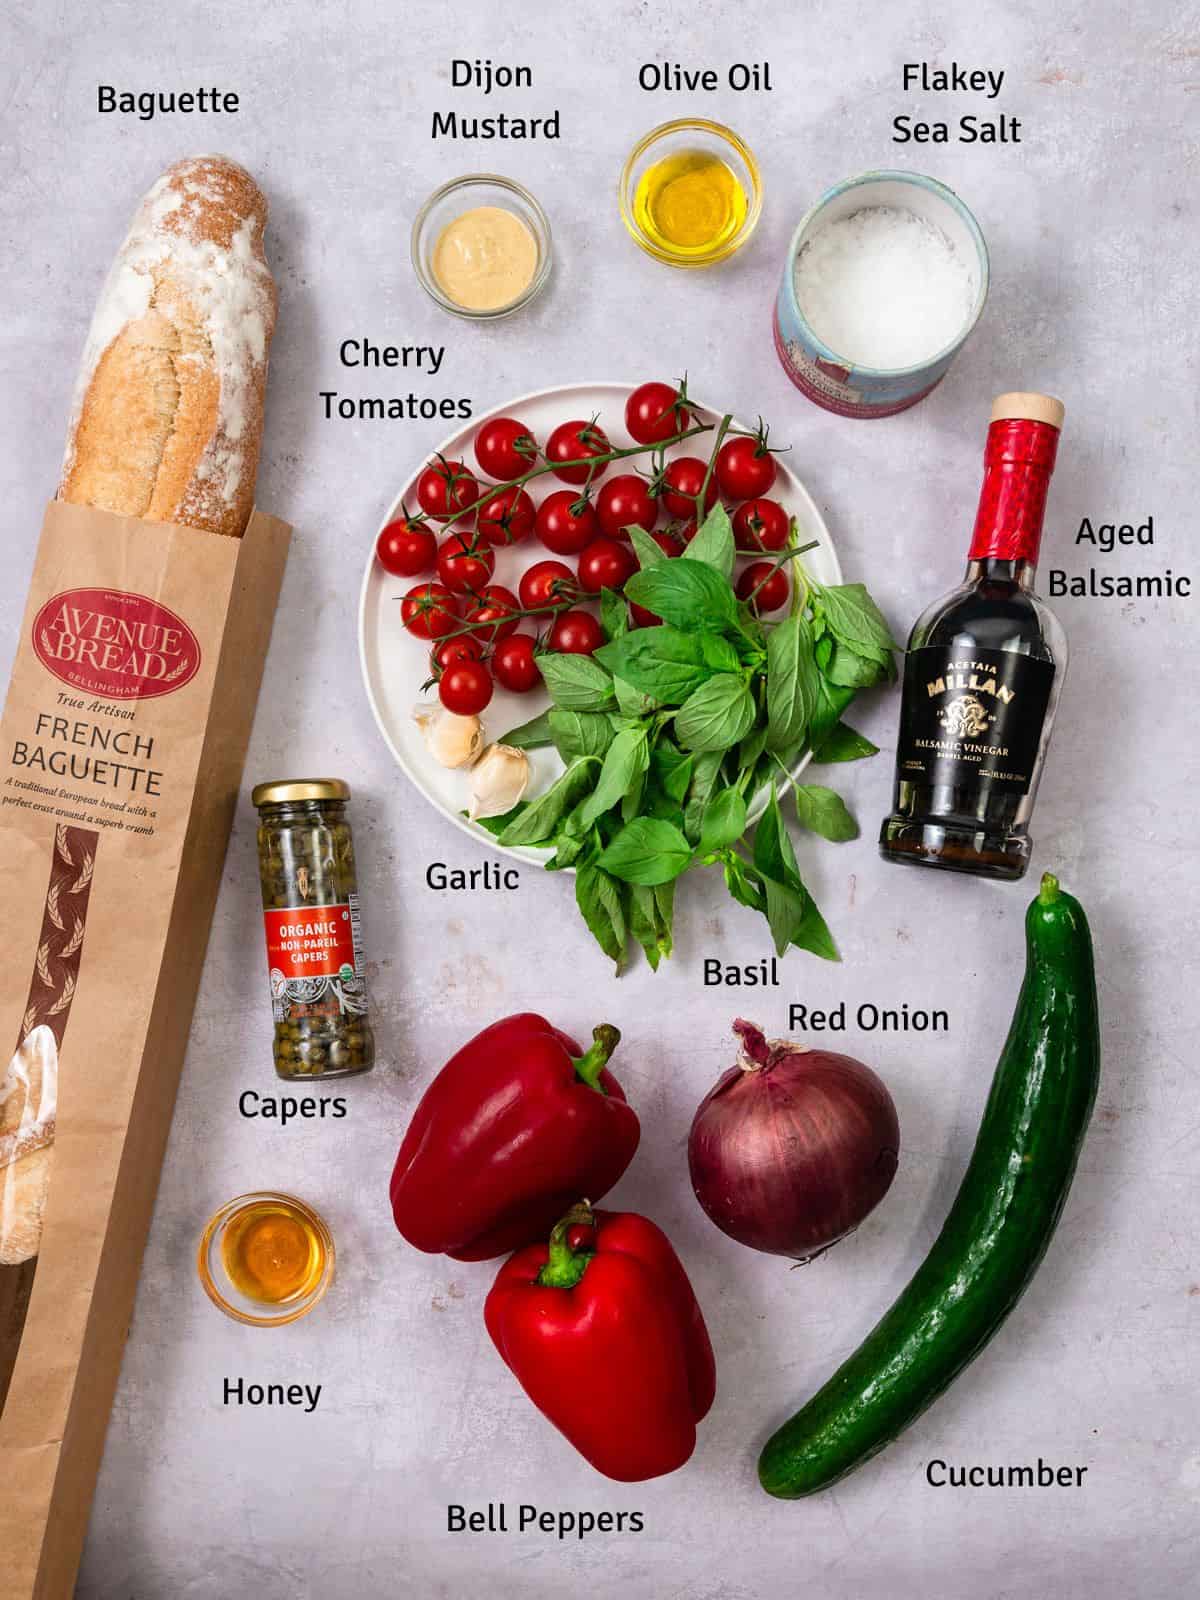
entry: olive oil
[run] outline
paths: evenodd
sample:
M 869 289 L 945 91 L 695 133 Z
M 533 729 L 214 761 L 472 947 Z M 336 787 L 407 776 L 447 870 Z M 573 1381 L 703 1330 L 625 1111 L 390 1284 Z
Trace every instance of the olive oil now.
M 652 244 L 682 263 L 698 264 L 721 255 L 725 246 L 740 233 L 748 212 L 748 196 L 736 173 L 717 153 L 699 148 L 674 152 L 651 164 L 636 182 L 633 207 L 635 220 Z
M 247 1298 L 266 1305 L 286 1305 L 306 1297 L 321 1278 L 326 1264 L 326 1244 L 304 1209 L 281 1197 L 254 1201 L 232 1215 L 224 1227 L 221 1239 L 221 1261 L 230 1283 Z

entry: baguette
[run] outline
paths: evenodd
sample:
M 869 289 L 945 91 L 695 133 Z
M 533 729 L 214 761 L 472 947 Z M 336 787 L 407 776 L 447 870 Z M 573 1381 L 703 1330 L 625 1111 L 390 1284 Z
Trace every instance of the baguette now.
M 198 156 L 173 164 L 146 194 L 103 289 L 85 346 L 58 493 L 58 498 L 148 520 L 182 524 L 240 538 L 253 510 L 269 349 L 276 313 L 276 289 L 263 251 L 267 209 L 263 194 L 245 169 L 222 156 Z

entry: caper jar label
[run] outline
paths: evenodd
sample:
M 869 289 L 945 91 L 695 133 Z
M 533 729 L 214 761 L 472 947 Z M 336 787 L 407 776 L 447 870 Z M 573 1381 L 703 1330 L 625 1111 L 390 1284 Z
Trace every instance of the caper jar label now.
M 274 1057 L 277 1074 L 285 1078 L 340 1076 L 367 1070 L 374 1062 L 374 1042 L 370 1026 L 352 834 L 345 815 L 349 789 L 341 780 L 321 779 L 263 784 L 252 794 L 260 815 L 258 847 L 274 1033 Z

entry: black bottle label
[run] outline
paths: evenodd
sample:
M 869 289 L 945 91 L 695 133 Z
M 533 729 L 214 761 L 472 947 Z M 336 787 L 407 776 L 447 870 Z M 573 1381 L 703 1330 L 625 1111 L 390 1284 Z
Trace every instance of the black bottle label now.
M 1023 654 L 975 646 L 970 651 L 924 646 L 906 655 L 897 765 L 898 778 L 924 785 L 944 785 L 1027 794 L 1034 777 L 1039 746 L 1055 673 L 1054 664 Z

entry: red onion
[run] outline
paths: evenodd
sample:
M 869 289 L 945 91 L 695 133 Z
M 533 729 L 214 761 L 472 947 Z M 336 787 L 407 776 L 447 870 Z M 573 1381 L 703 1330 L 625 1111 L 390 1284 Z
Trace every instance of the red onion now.
M 732 1026 L 743 1042 L 737 1064 L 723 1075 L 699 1106 L 689 1134 L 689 1168 L 696 1197 L 712 1221 L 728 1235 L 749 1247 L 802 1260 L 833 1244 L 865 1219 L 889 1189 L 898 1164 L 899 1130 L 895 1106 L 885 1085 L 870 1068 L 848 1056 L 779 1039 L 768 1043 L 759 1027 L 739 1019 Z

